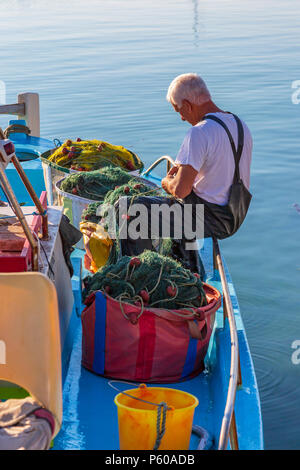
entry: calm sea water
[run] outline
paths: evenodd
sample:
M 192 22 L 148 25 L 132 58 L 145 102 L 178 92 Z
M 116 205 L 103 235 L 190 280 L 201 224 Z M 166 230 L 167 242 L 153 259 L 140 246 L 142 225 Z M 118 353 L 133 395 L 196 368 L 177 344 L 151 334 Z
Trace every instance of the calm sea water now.
M 166 91 L 171 80 L 180 73 L 197 72 L 205 79 L 216 103 L 222 108 L 236 113 L 247 122 L 253 134 L 254 142 L 251 189 L 253 193 L 253 202 L 246 222 L 235 236 L 221 244 L 236 287 L 259 385 L 264 425 L 265 445 L 266 449 L 300 449 L 300 408 L 299 404 L 300 366 L 292 363 L 292 343 L 300 338 L 299 284 L 300 280 L 300 250 L 299 241 L 300 215 L 292 205 L 300 202 L 299 178 L 300 106 L 292 103 L 292 81 L 300 80 L 299 51 L 300 34 L 297 3 L 293 0 L 213 0 L 87 0 L 83 2 L 76 0 L 2 0 L 0 16 L 0 78 L 6 85 L 7 103 L 15 102 L 17 93 L 23 91 L 35 91 L 41 95 L 41 135 L 48 138 L 82 137 L 103 139 L 132 149 L 148 164 L 161 155 L 168 154 L 174 157 L 188 128 L 165 100 Z M 6 128 L 7 121 L 1 117 L 0 125 Z

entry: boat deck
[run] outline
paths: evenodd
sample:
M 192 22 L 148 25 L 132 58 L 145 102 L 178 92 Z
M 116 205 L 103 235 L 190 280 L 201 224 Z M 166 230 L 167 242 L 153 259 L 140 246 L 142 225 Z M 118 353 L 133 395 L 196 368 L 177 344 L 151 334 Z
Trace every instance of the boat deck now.
M 63 391 L 63 422 L 61 430 L 55 440 L 53 449 L 108 450 L 119 450 L 117 406 L 113 403 L 117 393 L 109 384 L 109 380 L 93 373 L 81 366 L 81 325 L 77 330 Z M 184 390 L 198 397 L 199 404 L 195 411 L 193 424 L 205 428 L 212 438 L 213 448 L 217 448 L 218 442 L 218 437 L 225 405 L 225 400 L 229 377 L 230 339 L 227 324 L 223 325 L 223 310 L 221 306 L 216 315 L 215 328 L 207 356 L 207 366 L 205 371 L 194 378 L 180 383 L 165 384 L 160 386 Z M 243 363 L 243 384 L 237 392 L 236 403 L 237 427 L 240 449 L 259 449 L 263 447 L 263 442 L 261 426 L 259 420 L 260 412 L 256 384 L 253 380 L 254 374 L 253 365 L 251 360 L 233 284 L 227 271 L 230 292 L 236 319 L 241 357 L 248 358 L 248 364 Z M 200 251 L 206 270 L 206 280 L 221 291 L 221 284 L 213 268 L 211 256 L 211 241 L 207 240 Z M 261 431 L 256 435 L 239 433 L 239 427 L 244 430 L 246 421 L 249 422 L 249 429 L 257 429 Z M 190 445 L 191 450 L 197 449 L 199 439 L 196 435 L 192 434 Z M 134 384 L 120 383 L 113 384 L 122 390 L 134 388 Z M 82 251 L 76 249 L 72 256 L 74 260 L 82 255 Z M 250 415 L 246 412 L 249 406 L 252 411 Z M 257 413 L 253 413 L 253 409 L 257 409 Z
M 71 359 L 69 373 L 65 382 L 63 399 L 64 407 L 64 415 L 62 428 L 55 440 L 55 449 L 99 450 L 97 449 L 114 450 L 119 449 L 117 408 L 113 401 L 117 392 L 110 387 L 108 379 L 96 375 L 81 367 L 81 332 L 79 328 Z M 212 434 L 214 427 L 213 423 L 212 404 L 210 398 L 209 374 L 200 374 L 199 376 L 182 384 L 169 384 L 163 386 L 181 389 L 200 397 L 199 404 L 195 411 L 194 422 L 202 426 Z M 134 385 L 115 383 L 122 390 L 132 389 Z M 196 449 L 199 439 L 192 434 L 191 448 Z

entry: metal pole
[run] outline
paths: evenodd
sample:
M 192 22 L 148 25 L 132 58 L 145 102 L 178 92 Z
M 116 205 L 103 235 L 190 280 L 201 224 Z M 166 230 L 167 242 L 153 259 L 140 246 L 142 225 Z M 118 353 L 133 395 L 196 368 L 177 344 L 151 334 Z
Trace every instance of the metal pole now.
M 13 156 L 11 160 L 15 167 L 26 188 L 34 203 L 39 213 L 42 217 L 42 232 L 43 236 L 42 239 L 47 241 L 48 237 L 48 216 L 45 210 L 35 192 L 26 174 L 17 157 Z

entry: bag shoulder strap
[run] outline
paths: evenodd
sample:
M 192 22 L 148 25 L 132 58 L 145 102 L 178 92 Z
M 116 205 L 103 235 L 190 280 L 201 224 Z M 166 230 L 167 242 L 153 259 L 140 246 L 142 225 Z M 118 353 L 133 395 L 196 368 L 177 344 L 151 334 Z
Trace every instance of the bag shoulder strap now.
M 236 149 L 232 135 L 229 130 L 226 124 L 219 118 L 215 116 L 209 115 L 203 117 L 203 119 L 209 119 L 214 121 L 218 123 L 223 127 L 227 134 L 231 145 L 235 161 L 235 168 L 234 181 L 239 181 L 240 179 L 239 164 L 243 149 L 244 143 L 244 131 L 243 126 L 239 118 L 231 112 L 237 124 L 238 134 L 238 143 Z

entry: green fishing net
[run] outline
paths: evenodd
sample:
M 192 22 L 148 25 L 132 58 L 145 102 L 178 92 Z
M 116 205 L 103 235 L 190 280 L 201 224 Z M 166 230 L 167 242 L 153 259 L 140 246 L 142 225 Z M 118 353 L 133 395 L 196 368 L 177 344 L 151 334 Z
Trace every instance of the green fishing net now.
M 88 205 L 86 209 L 84 209 L 81 216 L 81 220 L 83 221 L 87 221 L 92 222 L 97 224 L 99 223 L 101 219 L 101 215 L 97 215 L 98 207 L 102 205 L 102 202 L 93 202 Z
M 125 196 L 130 197 L 130 202 L 132 203 L 136 197 L 141 195 L 146 196 L 162 196 L 163 192 L 160 187 L 154 188 L 146 183 L 141 182 L 134 178 L 128 182 L 128 184 L 119 185 L 117 186 L 105 196 L 104 203 L 107 204 L 114 205 L 119 199 L 121 197 Z
M 130 204 L 133 203 L 135 198 L 141 195 L 146 196 L 162 196 L 163 192 L 160 187 L 154 188 L 145 182 L 142 182 L 135 177 L 131 177 L 129 181 L 124 184 L 118 184 L 111 190 L 107 193 L 101 202 L 90 203 L 86 209 L 82 213 L 82 221 L 88 221 L 96 223 L 99 223 L 101 219 L 101 215 L 97 215 L 97 211 L 98 207 L 102 204 L 106 204 L 113 205 L 118 201 L 120 197 L 126 196 L 130 198 Z M 103 215 L 105 216 L 105 211 Z
M 88 172 L 71 174 L 62 181 L 61 186 L 62 191 L 88 199 L 98 201 L 102 201 L 108 192 L 114 189 L 116 185 L 121 185 L 126 184 L 134 177 L 119 167 L 106 167 L 99 170 Z
M 137 257 L 122 256 L 116 263 L 105 266 L 92 276 L 88 276 L 84 281 L 85 287 L 83 294 L 84 298 L 93 292 L 101 290 L 120 302 L 124 302 L 144 306 L 159 308 L 176 309 L 201 307 L 207 303 L 202 281 L 197 273 L 193 274 L 190 270 L 183 268 L 181 264 L 170 257 L 151 251 L 147 250 Z

